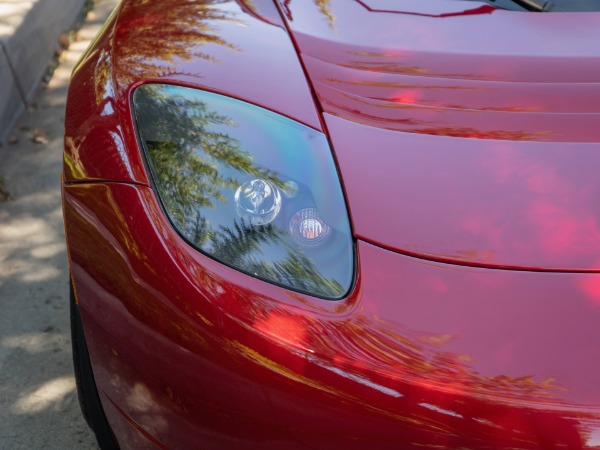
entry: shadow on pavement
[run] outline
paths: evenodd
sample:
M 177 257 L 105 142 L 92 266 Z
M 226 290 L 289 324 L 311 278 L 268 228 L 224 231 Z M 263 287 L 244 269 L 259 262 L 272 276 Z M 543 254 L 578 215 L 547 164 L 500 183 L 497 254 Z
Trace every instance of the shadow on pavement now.
M 63 228 L 60 189 L 60 173 L 62 169 L 62 145 L 64 122 L 64 105 L 70 73 L 75 62 L 118 0 L 100 0 L 79 33 L 80 38 L 66 51 L 49 84 L 37 94 L 34 100 L 36 106 L 21 119 L 11 134 L 13 143 L 0 148 L 0 178 L 5 192 L 10 193 L 10 200 L 0 202 L 0 449 L 97 449 L 93 434 L 88 428 L 80 412 L 76 393 L 71 356 L 68 299 L 68 268 Z

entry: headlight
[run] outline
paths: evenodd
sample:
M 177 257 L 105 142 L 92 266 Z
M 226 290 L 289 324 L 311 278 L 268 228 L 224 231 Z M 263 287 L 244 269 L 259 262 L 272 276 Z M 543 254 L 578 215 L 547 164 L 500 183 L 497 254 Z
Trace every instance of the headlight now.
M 224 96 L 198 90 L 170 85 L 150 84 L 138 87 L 134 92 L 133 101 L 139 135 L 158 196 L 168 217 L 176 230 L 193 246 L 210 256 L 241 271 L 288 288 L 324 298 L 342 298 L 349 290 L 353 282 L 354 250 L 345 203 L 329 146 L 324 135 L 308 127 L 262 108 Z

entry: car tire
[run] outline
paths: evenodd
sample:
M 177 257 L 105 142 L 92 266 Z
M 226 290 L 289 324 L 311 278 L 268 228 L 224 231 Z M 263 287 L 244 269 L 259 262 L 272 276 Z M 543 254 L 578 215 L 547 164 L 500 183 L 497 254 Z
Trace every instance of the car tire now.
M 72 280 L 70 280 L 70 317 L 73 360 L 77 391 L 80 407 L 83 415 L 87 423 L 94 432 L 99 446 L 103 450 L 118 450 L 119 446 L 109 425 L 101 404 L 100 398 L 96 387 L 90 359 L 81 321 L 79 308 L 76 300 Z

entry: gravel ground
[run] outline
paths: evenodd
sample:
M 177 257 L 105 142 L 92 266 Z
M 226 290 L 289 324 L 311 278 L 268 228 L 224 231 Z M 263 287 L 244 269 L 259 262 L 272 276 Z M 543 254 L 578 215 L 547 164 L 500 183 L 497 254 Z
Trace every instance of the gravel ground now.
M 64 53 L 48 85 L 40 90 L 30 110 L 18 123 L 5 146 L 0 149 L 0 449 L 97 449 L 95 439 L 82 418 L 77 399 L 71 359 L 68 300 L 68 265 L 63 230 L 59 179 L 62 166 L 62 147 L 65 99 L 70 74 L 75 63 L 118 0 L 98 0 L 95 7 L 78 33 L 77 38 Z

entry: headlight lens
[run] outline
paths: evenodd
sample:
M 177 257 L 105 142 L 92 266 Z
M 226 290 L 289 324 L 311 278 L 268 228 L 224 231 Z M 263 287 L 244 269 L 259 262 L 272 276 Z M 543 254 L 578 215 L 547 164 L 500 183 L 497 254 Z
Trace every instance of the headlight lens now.
M 213 93 L 171 85 L 149 84 L 138 87 L 134 92 L 133 101 L 139 136 L 158 195 L 173 226 L 190 244 L 210 256 L 241 271 L 294 290 L 325 298 L 340 298 L 347 294 L 353 282 L 354 250 L 345 203 L 327 140 L 323 134 L 289 119 L 251 104 Z

